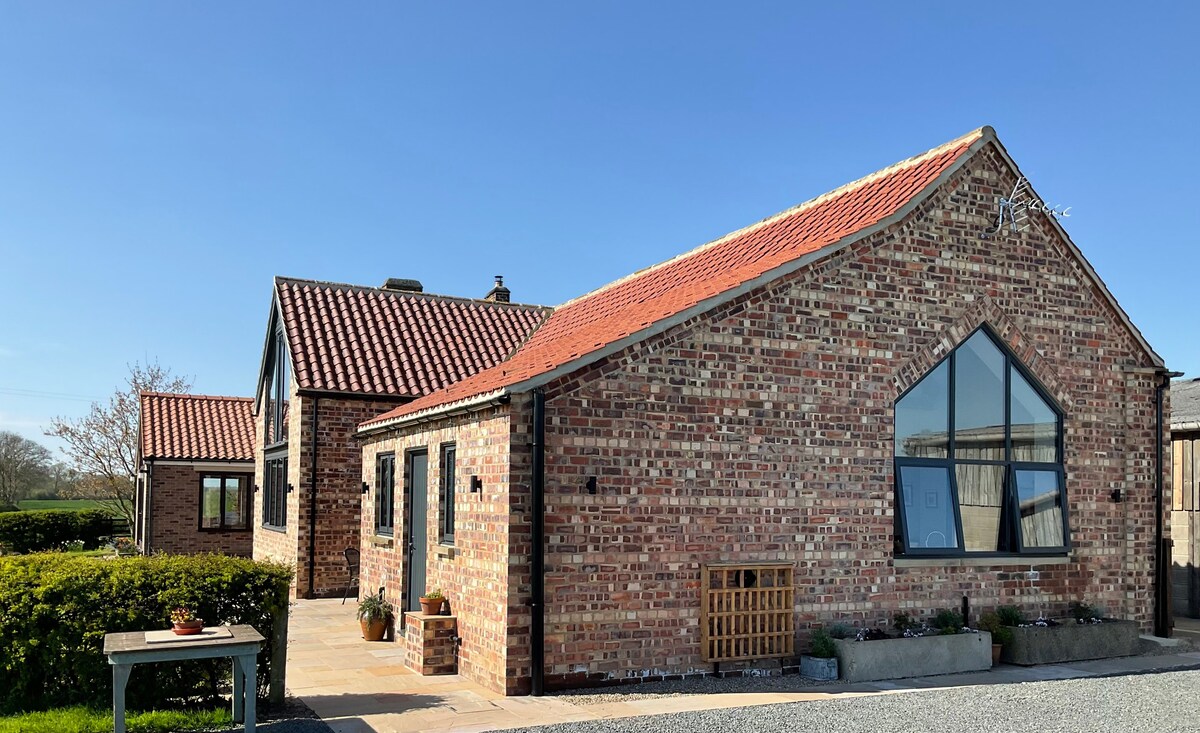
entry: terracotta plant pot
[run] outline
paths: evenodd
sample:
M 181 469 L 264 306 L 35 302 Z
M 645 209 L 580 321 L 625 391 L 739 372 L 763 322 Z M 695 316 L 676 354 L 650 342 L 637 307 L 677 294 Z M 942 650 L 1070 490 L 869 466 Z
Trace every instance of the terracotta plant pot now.
M 1000 659 L 1003 647 L 1003 645 L 999 644 L 992 644 L 992 665 L 994 666 L 1000 663 Z
M 386 619 L 371 620 L 370 622 L 364 619 L 360 623 L 364 640 L 369 641 L 382 641 L 386 635 L 389 623 Z
M 422 612 L 427 615 L 438 615 L 444 602 L 443 598 L 430 599 L 425 597 L 420 597 L 419 602 L 422 608 Z
M 174 623 L 172 630 L 176 635 L 191 635 L 199 633 L 203 630 L 204 623 L 202 619 L 197 619 L 192 621 Z

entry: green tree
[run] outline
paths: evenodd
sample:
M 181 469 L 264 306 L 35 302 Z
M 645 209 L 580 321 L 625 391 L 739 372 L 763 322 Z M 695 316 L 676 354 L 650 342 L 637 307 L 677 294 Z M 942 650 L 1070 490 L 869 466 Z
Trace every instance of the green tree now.
M 0 504 L 16 505 L 18 501 L 27 497 L 33 489 L 44 481 L 50 470 L 52 457 L 50 451 L 40 444 L 11 431 L 0 431 Z

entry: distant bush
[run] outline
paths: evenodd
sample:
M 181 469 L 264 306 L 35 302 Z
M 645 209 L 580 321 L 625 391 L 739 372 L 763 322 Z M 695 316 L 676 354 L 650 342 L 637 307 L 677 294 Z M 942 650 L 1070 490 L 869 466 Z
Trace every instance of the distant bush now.
M 0 513 L 13 512 L 19 511 L 18 507 L 12 504 L 0 503 Z
M 48 553 L 0 558 L 0 713 L 31 711 L 71 705 L 93 706 L 103 709 L 111 704 L 111 668 L 101 650 L 105 633 L 169 628 L 170 609 L 187 605 L 209 624 L 250 624 L 268 639 L 258 660 L 258 690 L 265 695 L 270 672 L 270 638 L 276 618 L 288 612 L 288 589 L 292 574 L 290 567 L 218 555 L 158 556 L 103 559 Z M 127 696 L 130 709 L 149 709 L 181 702 L 213 702 L 230 677 L 230 660 L 222 659 L 170 664 L 138 665 L 128 681 Z
M 68 510 L 32 510 L 0 513 L 0 544 L 19 554 L 64 548 L 67 543 L 83 542 L 83 549 L 95 549 L 103 545 L 103 539 L 111 533 L 113 528 L 112 519 L 106 512 L 99 510 L 72 511 Z

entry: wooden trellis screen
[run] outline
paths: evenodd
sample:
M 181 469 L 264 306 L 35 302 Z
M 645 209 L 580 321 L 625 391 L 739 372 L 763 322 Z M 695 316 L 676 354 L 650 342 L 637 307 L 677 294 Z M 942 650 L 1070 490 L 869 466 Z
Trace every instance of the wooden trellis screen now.
M 721 563 L 702 565 L 701 612 L 701 632 L 702 656 L 705 661 L 717 662 L 794 656 L 795 626 L 793 568 L 792 563 L 766 563 L 744 564 Z

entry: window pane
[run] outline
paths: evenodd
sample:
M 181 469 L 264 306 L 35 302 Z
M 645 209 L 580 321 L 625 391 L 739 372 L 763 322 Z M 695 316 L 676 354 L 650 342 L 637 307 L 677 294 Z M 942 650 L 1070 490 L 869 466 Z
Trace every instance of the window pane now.
M 904 504 L 905 527 L 909 548 L 958 548 L 954 509 L 951 499 L 949 470 L 943 467 L 900 466 L 901 486 Z
M 1001 549 L 1000 536 L 1004 491 L 1005 466 L 1000 465 L 977 464 L 957 464 L 955 468 L 965 549 L 969 552 L 993 552 Z
M 1058 419 L 1056 414 L 1015 367 L 1010 367 L 1011 381 L 1011 430 L 1013 453 L 1012 460 L 1027 462 L 1057 462 L 1057 447 Z
M 224 523 L 227 528 L 242 529 L 246 527 L 244 509 L 244 491 L 245 481 L 239 477 L 227 477 L 225 481 L 224 512 Z
M 444 510 L 443 539 L 452 542 L 454 538 L 455 518 L 456 453 L 455 446 L 445 448 L 443 456 L 443 482 Z
M 219 528 L 221 524 L 221 497 L 222 479 L 218 477 L 211 477 L 207 476 L 202 478 L 201 517 L 201 528 Z
M 1005 357 L 983 330 L 979 331 L 958 348 L 955 354 L 955 455 L 959 458 L 1006 461 L 1004 446 L 1005 397 L 1004 380 Z
M 895 454 L 900 457 L 919 457 L 946 458 L 948 453 L 948 425 L 949 405 L 948 398 L 949 372 L 948 361 L 945 361 L 928 374 L 902 398 L 895 404 L 896 439 Z
M 1015 475 L 1018 497 L 1022 541 L 1025 548 L 1054 548 L 1064 546 L 1063 529 L 1063 501 L 1058 472 L 1053 471 L 1016 470 Z

